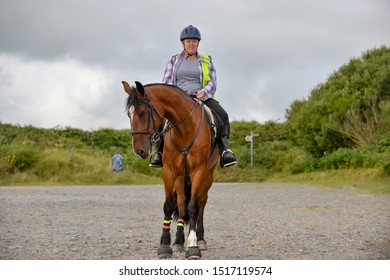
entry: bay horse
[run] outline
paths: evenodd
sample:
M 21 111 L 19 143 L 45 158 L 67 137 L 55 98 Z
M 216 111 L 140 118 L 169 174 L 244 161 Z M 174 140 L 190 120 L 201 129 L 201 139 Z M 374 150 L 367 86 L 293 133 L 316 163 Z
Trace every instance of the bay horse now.
M 219 159 L 218 145 L 212 145 L 212 135 L 202 102 L 197 102 L 185 92 L 176 86 L 164 84 L 149 84 L 144 86 L 139 82 L 135 82 L 136 87 L 132 87 L 126 82 L 122 82 L 125 90 L 128 94 L 126 109 L 129 116 L 133 150 L 141 159 L 145 159 L 149 156 L 153 137 L 164 137 L 164 152 L 162 157 L 163 167 L 163 177 L 165 193 L 163 230 L 158 251 L 158 258 L 170 258 L 174 252 L 185 252 L 184 241 L 185 243 L 184 223 L 189 221 L 189 231 L 187 239 L 187 249 L 184 256 L 189 259 L 201 259 L 201 250 L 207 250 L 207 245 L 204 236 L 203 216 L 208 197 L 208 192 L 212 185 L 214 178 L 214 172 Z M 173 213 L 177 220 L 176 238 L 171 248 L 171 242 L 170 227 Z M 164 128 L 163 124 L 164 118 L 169 121 L 168 127 Z

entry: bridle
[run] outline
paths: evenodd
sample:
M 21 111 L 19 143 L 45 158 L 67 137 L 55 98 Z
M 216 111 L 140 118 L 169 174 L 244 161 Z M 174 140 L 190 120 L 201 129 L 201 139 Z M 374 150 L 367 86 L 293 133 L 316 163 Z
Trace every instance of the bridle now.
M 147 130 L 130 131 L 131 136 L 142 134 L 151 135 L 152 139 L 157 137 L 161 137 L 169 130 L 170 130 L 186 120 L 191 117 L 197 107 L 201 105 L 202 112 L 202 116 L 197 131 L 193 140 L 187 150 L 192 146 L 196 139 L 200 131 L 201 124 L 203 120 L 204 116 L 204 112 L 203 103 L 199 101 L 195 103 L 189 114 L 184 117 L 175 123 L 174 124 L 170 124 L 163 129 L 163 122 L 164 118 L 158 110 L 153 104 L 150 98 L 149 94 L 145 89 L 145 98 L 134 97 L 138 100 L 135 102 L 139 102 L 145 103 L 148 107 L 148 123 Z M 156 118 L 154 112 L 155 112 L 159 119 L 161 123 L 160 127 L 157 127 Z M 151 122 L 153 126 L 153 130 L 150 130 Z M 173 142 L 181 151 L 182 149 Z
M 156 133 L 159 129 L 157 127 L 156 120 L 155 116 L 153 112 L 157 112 L 156 113 L 159 118 L 161 122 L 162 125 L 163 121 L 163 117 L 157 109 L 153 104 L 150 99 L 149 95 L 145 89 L 145 98 L 134 97 L 137 99 L 134 103 L 140 102 L 145 103 L 148 107 L 148 123 L 147 130 L 133 131 L 129 133 L 133 136 L 139 134 L 143 134 L 152 135 Z M 154 132 L 150 130 L 150 125 L 152 121 Z M 160 129 L 161 131 L 162 126 L 161 124 Z M 136 107 L 136 104 L 132 106 Z

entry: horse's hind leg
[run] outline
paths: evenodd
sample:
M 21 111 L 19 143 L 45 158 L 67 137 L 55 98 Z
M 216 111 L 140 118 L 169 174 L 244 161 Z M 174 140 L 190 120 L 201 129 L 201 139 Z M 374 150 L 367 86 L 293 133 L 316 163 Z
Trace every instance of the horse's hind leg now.
M 172 248 L 170 246 L 171 241 L 170 230 L 171 219 L 174 209 L 174 202 L 172 196 L 167 196 L 164 205 L 164 219 L 163 232 L 161 237 L 160 246 L 158 250 L 158 257 L 161 258 L 169 258 L 172 256 L 173 252 Z

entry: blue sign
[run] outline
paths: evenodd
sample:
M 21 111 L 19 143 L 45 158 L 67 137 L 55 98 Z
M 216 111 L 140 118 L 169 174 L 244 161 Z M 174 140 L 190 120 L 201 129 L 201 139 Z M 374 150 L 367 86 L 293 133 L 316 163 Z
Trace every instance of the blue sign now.
M 116 154 L 112 156 L 111 165 L 112 169 L 114 172 L 118 172 L 123 171 L 123 158 L 120 154 Z

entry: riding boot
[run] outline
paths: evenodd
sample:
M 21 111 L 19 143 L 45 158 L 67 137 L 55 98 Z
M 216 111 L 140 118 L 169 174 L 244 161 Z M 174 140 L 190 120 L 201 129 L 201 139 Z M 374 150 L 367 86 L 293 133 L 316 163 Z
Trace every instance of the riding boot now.
M 156 137 L 152 136 L 152 143 L 151 154 L 149 164 L 150 167 L 161 168 L 162 166 L 162 155 L 164 143 L 163 142 L 163 137 L 157 134 L 156 133 Z
M 229 145 L 229 140 L 227 136 L 222 136 L 224 137 L 221 137 L 219 142 L 220 156 L 220 165 L 223 169 L 223 167 L 227 167 L 233 165 L 237 163 L 236 157 L 235 157 L 234 153 L 230 150 Z

